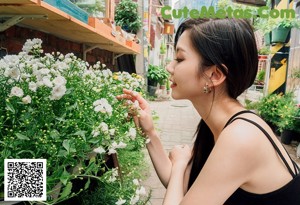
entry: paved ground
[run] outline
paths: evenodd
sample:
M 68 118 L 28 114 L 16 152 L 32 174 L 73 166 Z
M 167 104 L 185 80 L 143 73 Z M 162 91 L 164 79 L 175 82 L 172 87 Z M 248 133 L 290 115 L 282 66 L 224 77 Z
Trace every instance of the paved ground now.
M 185 100 L 172 100 L 168 101 L 158 101 L 160 102 L 152 101 L 150 103 L 151 107 L 156 113 L 160 117 L 157 121 L 156 127 L 159 132 L 164 148 L 168 151 L 173 148 L 174 145 L 181 144 L 191 144 L 195 131 L 200 119 L 196 111 L 190 102 Z M 144 185 L 149 189 L 152 189 L 152 196 L 149 204 L 156 205 L 161 205 L 163 201 L 164 194 L 166 189 L 162 185 L 158 178 L 152 165 L 150 159 L 146 153 L 147 159 L 150 164 L 151 169 L 149 178 L 145 181 Z
M 185 100 L 167 100 L 163 101 L 151 101 L 150 104 L 153 111 L 155 111 L 159 118 L 157 122 L 156 127 L 159 132 L 164 148 L 168 151 L 173 148 L 174 145 L 181 144 L 191 144 L 197 125 L 200 119 L 194 108 L 190 102 Z M 148 154 L 146 154 L 147 159 L 149 162 L 150 171 L 150 175 L 144 183 L 145 187 L 149 190 L 151 189 L 152 193 L 149 205 L 161 205 L 163 201 L 164 194 L 166 189 L 162 185 L 159 180 L 152 165 Z M 295 156 L 296 143 L 292 143 L 292 145 L 286 147 L 292 158 L 296 160 L 299 165 L 300 161 Z

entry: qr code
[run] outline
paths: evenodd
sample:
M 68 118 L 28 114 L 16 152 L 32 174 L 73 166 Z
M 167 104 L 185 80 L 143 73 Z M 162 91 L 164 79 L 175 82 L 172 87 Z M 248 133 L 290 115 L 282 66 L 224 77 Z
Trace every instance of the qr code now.
M 46 201 L 46 159 L 4 159 L 4 201 Z

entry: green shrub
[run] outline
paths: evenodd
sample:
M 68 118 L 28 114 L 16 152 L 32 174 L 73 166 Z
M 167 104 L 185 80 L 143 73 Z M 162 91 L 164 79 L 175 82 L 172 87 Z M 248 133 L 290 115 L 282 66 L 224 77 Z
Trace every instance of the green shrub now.
M 143 92 L 144 80 L 141 76 L 124 72 L 112 73 L 104 64 L 98 63 L 90 67 L 87 62 L 81 60 L 72 54 L 43 54 L 41 47 L 41 39 L 26 40 L 23 51 L 16 55 L 8 55 L 0 60 L 0 162 L 0 190 L 4 189 L 4 159 L 47 159 L 47 204 L 54 204 L 73 197 L 90 188 L 90 178 L 95 179 L 101 183 L 106 183 L 108 177 L 113 177 L 114 171 L 107 166 L 106 159 L 110 154 L 116 153 L 121 149 L 133 149 L 140 152 L 145 140 L 136 129 L 133 120 L 128 117 L 128 106 L 122 101 L 118 101 L 115 96 L 122 93 L 123 88 L 131 89 L 139 92 Z M 119 200 L 124 189 L 128 190 L 126 198 L 136 196 L 135 190 L 128 186 L 124 187 L 120 179 L 116 178 L 114 190 L 115 202 Z M 74 187 L 72 182 L 79 178 L 89 179 L 75 193 L 71 193 Z M 55 191 L 60 195 L 55 200 L 52 196 Z M 54 187 L 60 183 L 62 188 L 54 191 Z M 125 179 L 128 174 L 124 174 Z

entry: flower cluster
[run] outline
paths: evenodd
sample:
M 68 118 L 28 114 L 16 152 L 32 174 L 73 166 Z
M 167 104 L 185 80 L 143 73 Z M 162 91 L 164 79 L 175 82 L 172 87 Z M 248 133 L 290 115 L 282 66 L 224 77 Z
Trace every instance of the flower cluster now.
M 104 169 L 107 169 L 106 156 L 115 153 L 124 148 L 129 144 L 137 149 L 142 148 L 144 139 L 135 130 L 134 122 L 128 118 L 128 109 L 125 104 L 114 97 L 121 94 L 124 87 L 139 92 L 143 92 L 144 80 L 141 76 L 124 72 L 112 73 L 109 69 L 103 70 L 98 68 L 105 68 L 104 64 L 98 63 L 92 66 L 78 58 L 72 53 L 64 55 L 60 53 L 43 54 L 41 39 L 32 39 L 27 41 L 18 55 L 8 55 L 0 60 L 0 146 L 2 162 L 7 158 L 42 158 L 47 159 L 47 187 L 50 205 L 54 200 L 58 202 L 71 197 L 71 193 L 60 198 L 56 199 L 51 198 L 52 189 L 61 181 L 63 185 L 62 191 L 71 184 L 73 179 L 80 175 L 97 177 L 101 181 Z M 0 166 L 0 181 L 3 183 L 3 162 Z M 0 184 L 1 189 L 4 185 Z
M 277 126 L 280 132 L 281 132 L 286 129 L 287 130 L 294 130 L 295 128 L 295 119 L 298 108 L 297 109 L 296 103 L 294 97 L 292 93 L 287 93 L 285 94 L 272 94 L 265 97 L 259 102 L 258 109 L 259 113 L 266 121 L 271 123 Z

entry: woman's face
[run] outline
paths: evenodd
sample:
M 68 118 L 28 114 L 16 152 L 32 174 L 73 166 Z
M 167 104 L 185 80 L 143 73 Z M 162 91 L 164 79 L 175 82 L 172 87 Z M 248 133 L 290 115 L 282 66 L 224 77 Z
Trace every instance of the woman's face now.
M 167 70 L 171 75 L 170 79 L 172 83 L 171 85 L 172 91 L 172 97 L 175 99 L 187 99 L 192 100 L 198 97 L 203 94 L 203 88 L 205 85 L 205 80 L 199 76 L 199 68 L 201 64 L 201 58 L 196 52 L 192 46 L 190 39 L 190 31 L 184 31 L 180 37 L 177 43 L 176 52 L 174 58 L 176 59 L 172 61 L 167 66 Z

